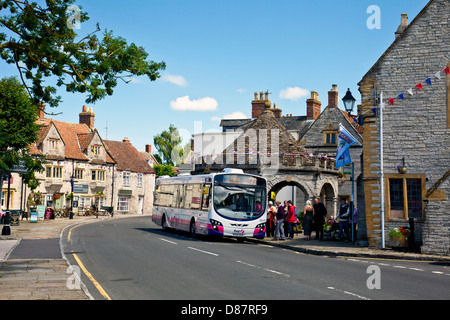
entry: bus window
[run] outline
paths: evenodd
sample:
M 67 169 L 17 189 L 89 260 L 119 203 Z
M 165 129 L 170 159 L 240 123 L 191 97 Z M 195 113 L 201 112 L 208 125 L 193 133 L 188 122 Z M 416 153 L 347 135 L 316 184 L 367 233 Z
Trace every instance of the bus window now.
M 211 201 L 211 185 L 205 185 L 203 186 L 202 199 L 202 210 L 207 211 L 209 210 Z
M 195 184 L 197 185 L 193 185 L 192 195 L 191 200 L 191 209 L 195 209 L 199 210 L 201 205 L 202 195 L 202 186 L 199 184 Z

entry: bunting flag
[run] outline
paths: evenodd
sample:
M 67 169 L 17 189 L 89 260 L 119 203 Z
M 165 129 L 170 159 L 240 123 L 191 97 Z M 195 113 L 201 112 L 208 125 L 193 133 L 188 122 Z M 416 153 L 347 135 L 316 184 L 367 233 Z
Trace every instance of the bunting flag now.
M 432 86 L 432 77 L 428 77 L 425 81 L 420 83 L 419 82 L 416 86 L 415 84 L 416 90 L 422 91 L 424 90 L 423 85 L 424 82 L 425 82 L 429 85 L 427 86 Z M 447 66 L 445 69 L 442 69 L 434 74 L 434 78 L 441 80 L 441 74 L 443 70 L 448 76 L 450 73 L 450 67 Z M 404 93 L 401 93 L 396 96 L 386 100 L 392 105 L 396 104 L 395 103 L 395 99 L 398 98 L 404 101 L 406 97 L 405 97 Z M 410 95 L 408 96 L 414 96 L 414 92 L 412 87 L 405 91 Z M 374 112 L 376 116 L 376 112 L 374 110 Z
M 377 113 L 377 108 L 373 108 L 371 109 L 375 115 L 376 117 Z

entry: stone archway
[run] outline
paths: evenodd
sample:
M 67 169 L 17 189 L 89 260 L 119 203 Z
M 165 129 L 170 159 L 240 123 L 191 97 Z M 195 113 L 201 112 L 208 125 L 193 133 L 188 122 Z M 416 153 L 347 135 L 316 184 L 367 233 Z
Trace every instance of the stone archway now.
M 327 208 L 328 216 L 332 216 L 330 215 L 336 216 L 337 211 L 337 194 L 335 190 L 331 184 L 327 182 L 328 183 L 324 183 L 322 187 L 320 192 L 319 197 L 321 201 L 325 206 Z
M 295 187 L 294 190 L 296 190 L 296 195 L 295 197 L 297 201 L 293 204 L 297 207 L 303 208 L 307 200 L 311 200 L 313 195 L 310 190 L 302 184 L 296 181 L 290 179 L 278 181 L 273 184 L 269 184 L 269 191 L 268 195 L 270 196 L 273 191 L 277 196 L 281 190 L 288 186 Z M 291 196 L 281 199 L 277 197 L 276 200 L 284 201 L 285 200 L 294 200 Z

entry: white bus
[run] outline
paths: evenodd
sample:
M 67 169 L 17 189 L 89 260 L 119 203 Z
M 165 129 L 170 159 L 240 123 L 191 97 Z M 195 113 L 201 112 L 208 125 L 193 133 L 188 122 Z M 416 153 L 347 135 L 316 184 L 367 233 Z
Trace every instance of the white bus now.
M 170 177 L 161 177 L 156 180 L 156 186 L 152 221 L 164 229 L 171 228 L 189 232 L 192 236 L 198 235 L 210 235 L 230 237 L 235 237 L 241 240 L 247 237 L 264 238 L 265 234 L 267 200 L 266 179 L 258 176 L 244 174 L 242 170 L 232 169 L 226 169 L 221 173 L 202 175 Z

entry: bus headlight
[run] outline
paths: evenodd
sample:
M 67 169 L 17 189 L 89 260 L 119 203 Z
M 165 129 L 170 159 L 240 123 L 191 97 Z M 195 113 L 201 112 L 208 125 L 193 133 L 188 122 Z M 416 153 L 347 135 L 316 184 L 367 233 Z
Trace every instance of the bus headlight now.
M 258 228 L 260 229 L 260 232 L 264 232 L 265 226 L 266 228 L 266 223 L 262 223 L 260 224 L 259 224 L 255 227 Z
M 214 230 L 217 231 L 218 231 L 218 227 L 221 226 L 223 226 L 222 223 L 216 220 L 212 219 L 210 219 L 211 224 Z

